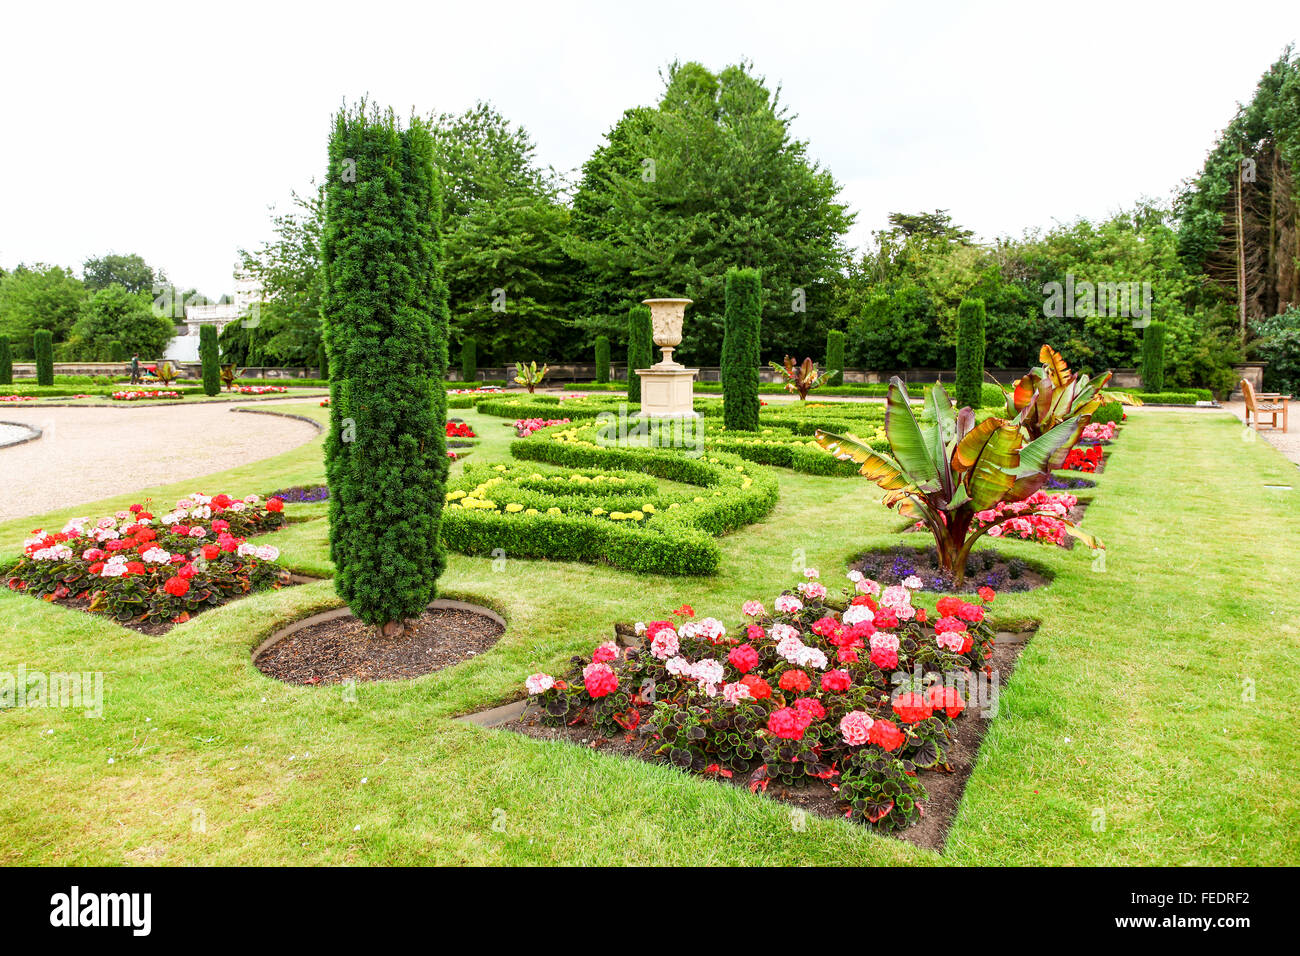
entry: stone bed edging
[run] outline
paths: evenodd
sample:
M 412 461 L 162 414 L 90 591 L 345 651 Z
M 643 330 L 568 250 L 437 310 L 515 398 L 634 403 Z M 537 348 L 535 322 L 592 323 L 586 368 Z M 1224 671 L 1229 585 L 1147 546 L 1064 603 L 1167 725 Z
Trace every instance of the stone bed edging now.
M 34 441 L 42 437 L 43 433 L 42 429 L 23 423 L 8 421 L 0 421 L 0 425 L 8 425 L 13 427 L 25 429 L 27 433 L 25 436 L 4 442 L 0 442 L 0 448 L 12 447 Z
M 311 417 L 294 413 L 274 411 L 267 409 L 247 408 L 237 407 L 229 410 L 233 412 L 241 412 L 255 414 L 260 414 L 293 419 L 311 424 L 320 433 L 325 431 L 325 426 Z

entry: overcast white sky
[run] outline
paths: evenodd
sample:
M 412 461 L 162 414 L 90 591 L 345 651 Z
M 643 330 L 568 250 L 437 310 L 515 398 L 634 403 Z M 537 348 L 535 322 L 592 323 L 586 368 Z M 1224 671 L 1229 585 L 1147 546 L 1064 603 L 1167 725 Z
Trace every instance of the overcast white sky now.
M 459 111 L 484 98 L 532 132 L 541 162 L 563 169 L 578 168 L 625 108 L 659 98 L 659 70 L 674 59 L 698 60 L 715 70 L 748 56 L 798 116 L 794 130 L 844 186 L 844 197 L 859 214 L 851 242 L 861 246 L 892 210 L 950 209 L 958 222 L 987 237 L 1110 212 L 1143 196 L 1163 198 L 1197 170 L 1214 138 L 1286 43 L 1300 38 L 1300 1 L 1222 3 L 888 2 L 757 2 L 429 3 L 353 0 L 344 3 L 74 4 L 13 0 L 5 6 L 0 81 L 5 96 L 0 167 L 0 266 L 41 261 L 79 267 L 87 255 L 138 252 L 178 283 L 214 296 L 231 290 L 236 251 L 269 237 L 269 205 L 286 206 L 291 188 L 304 189 L 323 166 L 331 111 L 361 94 L 405 112 Z

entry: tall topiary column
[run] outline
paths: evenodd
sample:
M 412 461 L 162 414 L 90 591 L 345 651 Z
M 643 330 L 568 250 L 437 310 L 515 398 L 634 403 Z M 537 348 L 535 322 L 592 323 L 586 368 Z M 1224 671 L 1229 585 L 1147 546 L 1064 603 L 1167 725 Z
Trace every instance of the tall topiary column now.
M 200 329 L 199 344 L 199 356 L 201 363 L 203 392 L 209 396 L 216 396 L 220 391 L 221 386 L 219 360 L 218 333 L 214 325 L 201 325 Z
M 603 335 L 597 337 L 594 344 L 595 356 L 595 371 L 597 383 L 608 383 L 610 376 L 610 365 L 611 351 L 609 338 Z
M 12 384 L 13 379 L 12 360 L 12 350 L 9 338 L 6 336 L 0 336 L 0 384 L 5 385 Z
M 1144 331 L 1142 343 L 1142 363 L 1141 376 L 1144 389 L 1151 392 L 1161 392 L 1164 387 L 1164 352 L 1165 324 L 1160 321 L 1151 321 Z
M 338 113 L 329 145 L 325 224 L 322 245 L 324 335 L 331 363 L 331 427 L 326 443 L 326 471 L 330 494 L 330 555 L 336 567 L 335 586 L 355 615 L 387 636 L 403 631 L 406 620 L 420 616 L 433 596 L 447 559 L 438 539 L 448 466 L 445 440 L 446 396 L 443 384 L 448 364 L 448 310 L 438 226 L 441 200 L 433 162 L 433 142 L 425 125 L 417 118 L 404 131 L 390 110 L 383 114 L 363 106 Z
M 635 305 L 629 311 L 628 346 L 628 378 L 627 401 L 631 403 L 639 403 L 641 399 L 641 381 L 635 370 L 639 368 L 647 368 L 654 363 L 653 350 L 653 333 L 650 308 L 644 305 Z
M 35 331 L 33 335 L 33 344 L 38 385 L 54 385 L 53 357 L 53 335 L 49 330 L 41 329 Z
M 725 277 L 724 335 L 721 359 L 721 376 L 724 399 L 724 424 L 728 430 L 757 430 L 759 422 L 759 383 L 761 304 L 761 275 L 758 269 L 733 269 L 728 270 Z
M 957 326 L 955 392 L 955 401 L 958 408 L 967 407 L 977 409 L 981 407 L 981 393 L 984 374 L 984 362 L 986 343 L 985 322 L 986 310 L 982 298 L 962 299 L 958 307 Z
M 467 382 L 473 382 L 477 380 L 477 342 L 474 336 L 466 336 L 462 344 L 461 353 L 461 365 L 462 381 Z
M 839 330 L 830 330 L 827 335 L 826 354 L 826 383 L 830 386 L 844 385 L 844 345 L 845 337 L 843 332 Z

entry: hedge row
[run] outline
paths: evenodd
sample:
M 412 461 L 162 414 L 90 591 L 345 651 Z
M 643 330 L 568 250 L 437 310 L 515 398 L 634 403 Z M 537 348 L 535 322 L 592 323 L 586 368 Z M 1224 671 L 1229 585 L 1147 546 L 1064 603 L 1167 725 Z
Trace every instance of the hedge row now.
M 1140 392 L 1132 393 L 1145 404 L 1189 405 L 1193 405 L 1198 401 L 1207 401 L 1212 400 L 1212 394 L 1207 390 L 1189 390 L 1173 392 Z
M 760 520 L 774 508 L 779 490 L 775 476 L 728 454 L 691 457 L 675 449 L 598 445 L 595 425 L 550 430 L 511 444 L 515 459 L 578 470 L 579 475 L 612 474 L 625 480 L 608 491 L 587 486 L 550 489 L 551 474 L 532 465 L 469 466 L 450 494 L 493 481 L 483 496 L 497 506 L 466 508 L 461 497 L 444 509 L 442 535 L 445 546 L 469 554 L 490 554 L 499 548 L 507 557 L 544 558 L 602 563 L 638 573 L 701 575 L 715 572 L 722 553 L 713 538 Z M 647 493 L 646 476 L 698 486 L 699 493 Z M 641 512 L 641 520 L 613 520 L 606 514 L 591 514 L 593 507 L 609 512 Z M 511 513 L 504 510 L 507 503 L 519 506 Z
M 499 417 L 516 419 L 537 417 L 544 418 L 569 418 L 575 420 L 594 417 L 603 412 L 617 412 L 620 405 L 626 405 L 629 415 L 635 415 L 640 406 L 620 398 L 597 396 L 593 397 L 561 400 L 558 396 L 535 395 L 523 395 L 519 397 L 494 396 L 451 396 L 455 398 L 476 398 L 475 408 L 482 413 Z
M 816 445 L 806 436 L 798 436 L 791 432 L 772 429 L 765 429 L 757 432 L 728 431 L 706 435 L 706 447 L 710 453 L 722 452 L 736 455 L 757 464 L 787 468 L 803 473 L 821 476 L 849 476 L 858 474 L 858 465 L 852 462 L 838 460 Z M 870 442 L 875 448 L 879 442 Z

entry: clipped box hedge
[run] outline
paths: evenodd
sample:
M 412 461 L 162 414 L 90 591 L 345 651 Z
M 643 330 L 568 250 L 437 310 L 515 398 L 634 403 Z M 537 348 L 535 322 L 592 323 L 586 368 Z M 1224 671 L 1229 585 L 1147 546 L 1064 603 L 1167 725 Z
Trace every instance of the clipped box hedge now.
M 600 445 L 595 425 L 546 430 L 510 445 L 516 465 L 471 465 L 450 487 L 441 530 L 445 546 L 471 555 L 491 555 L 499 549 L 506 557 L 545 558 L 609 564 L 628 571 L 674 575 L 702 575 L 714 573 L 722 555 L 714 538 L 758 521 L 774 508 L 779 490 L 774 475 L 733 455 L 708 453 L 694 458 L 677 449 Z M 697 486 L 699 492 L 660 492 L 657 478 Z

